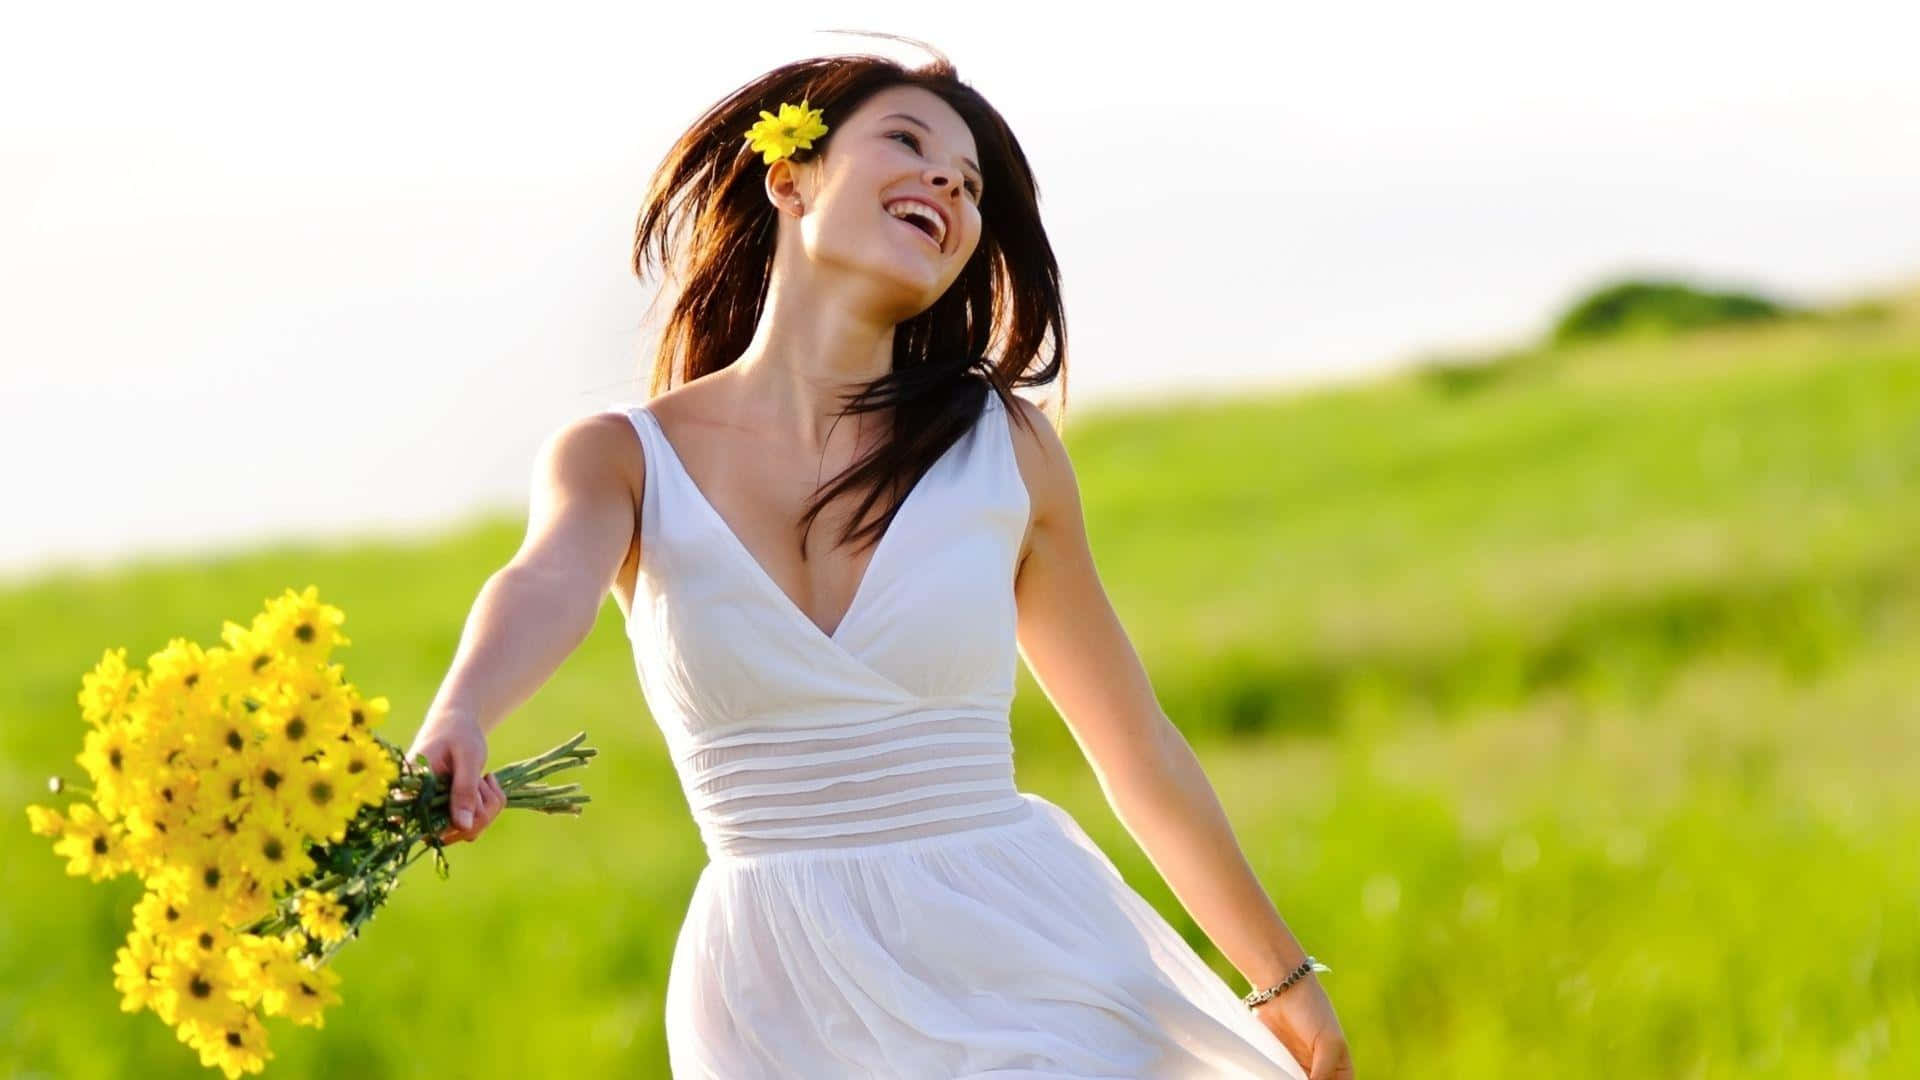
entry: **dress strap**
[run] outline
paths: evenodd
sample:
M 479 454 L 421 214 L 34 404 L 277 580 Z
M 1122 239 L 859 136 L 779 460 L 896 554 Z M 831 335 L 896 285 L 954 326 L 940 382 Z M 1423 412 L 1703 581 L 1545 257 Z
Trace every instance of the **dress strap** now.
M 983 417 L 981 422 L 989 427 L 982 434 L 989 437 L 990 448 L 985 451 L 991 475 L 995 477 L 1007 502 L 1018 507 L 1021 523 L 1021 536 L 1025 533 L 1025 523 L 1031 510 L 1030 497 L 1019 467 L 1014 440 L 1013 424 L 1009 408 L 993 389 L 988 388 L 986 412 L 993 415 Z
M 659 551 L 657 539 L 661 534 L 659 505 L 668 497 L 671 486 L 668 482 L 671 470 L 663 468 L 665 448 L 653 417 L 643 404 L 622 402 L 611 405 L 607 411 L 623 413 L 642 444 L 644 463 L 644 485 L 639 516 L 643 551 Z

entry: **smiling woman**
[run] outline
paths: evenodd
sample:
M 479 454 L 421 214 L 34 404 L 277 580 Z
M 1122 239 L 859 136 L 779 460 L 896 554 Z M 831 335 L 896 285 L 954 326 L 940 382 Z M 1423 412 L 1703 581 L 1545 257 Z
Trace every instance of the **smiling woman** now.
M 665 995 L 670 1070 L 683 1078 L 1052 1077 L 1351 1077 L 1342 1032 L 1307 960 L 1254 877 L 1199 766 L 1163 712 L 1095 574 L 1070 460 L 1048 417 L 1012 391 L 1064 378 L 1065 330 L 1056 265 L 1037 211 L 1037 185 L 1004 119 L 943 60 L 912 70 L 878 57 L 848 56 L 799 61 L 756 78 L 711 108 L 677 141 L 653 179 L 635 229 L 634 269 L 667 268 L 680 289 L 653 365 L 651 397 L 575 421 L 542 451 L 525 545 L 494 579 L 421 738 L 472 745 L 584 638 L 607 591 L 625 608 L 636 671 L 709 855 L 677 938 Z M 1266 993 L 1243 1003 L 1063 809 L 1015 786 L 1009 712 L 1021 653 L 1095 764 L 1119 812 L 1222 951 Z M 824 515 L 833 535 L 813 544 L 813 524 Z

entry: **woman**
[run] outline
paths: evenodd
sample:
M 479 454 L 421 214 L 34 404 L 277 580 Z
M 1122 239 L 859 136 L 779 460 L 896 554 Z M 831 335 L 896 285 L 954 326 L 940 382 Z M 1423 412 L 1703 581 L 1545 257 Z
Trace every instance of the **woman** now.
M 524 547 L 484 587 L 453 667 L 412 747 L 453 780 L 454 841 L 476 839 L 502 809 L 500 786 L 484 769 L 487 733 L 536 689 L 591 629 L 603 589 L 622 605 L 648 707 L 664 733 L 709 854 L 677 941 L 667 989 L 668 1048 L 675 1077 L 1352 1077 L 1344 1035 L 1310 962 L 1260 887 L 1188 745 L 1164 713 L 1095 573 L 1068 454 L 1046 415 L 1009 391 L 1062 376 L 1065 330 L 1056 274 L 1023 152 L 997 113 L 941 60 L 913 70 L 874 56 L 796 62 L 741 87 L 684 134 L 656 176 L 637 229 L 634 267 L 644 275 L 650 248 L 683 282 L 645 402 L 578 419 L 545 445 Z M 1286 988 L 1246 1005 L 1135 891 L 1065 810 L 1014 785 L 1007 718 L 1021 654 L 1091 760 L 1113 806 L 1204 929 L 1256 988 Z M 811 527 L 821 517 L 839 535 L 823 541 Z

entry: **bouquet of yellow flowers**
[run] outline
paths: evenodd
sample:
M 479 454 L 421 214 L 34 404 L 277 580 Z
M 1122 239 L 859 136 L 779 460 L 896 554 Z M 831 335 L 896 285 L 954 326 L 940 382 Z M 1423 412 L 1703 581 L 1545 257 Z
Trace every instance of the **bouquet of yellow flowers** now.
M 450 824 L 448 781 L 374 733 L 390 708 L 385 697 L 367 698 L 328 657 L 348 640 L 337 630 L 345 616 L 309 589 L 270 600 L 249 626 L 224 623 L 221 646 L 207 648 L 175 638 L 141 670 L 127 666 L 124 648 L 110 649 L 82 681 L 79 704 L 88 729 L 78 761 L 92 779 L 91 802 L 27 807 L 31 827 L 68 860 L 67 872 L 99 881 L 132 871 L 146 887 L 113 970 L 123 1011 L 152 1010 L 210 1065 L 230 1077 L 260 1072 L 271 1055 L 261 1014 L 321 1028 L 324 1009 L 340 1001 L 328 960 L 386 902 L 402 870 L 430 850 L 442 879 L 449 873 L 440 837 Z M 543 754 L 495 770 L 509 807 L 578 815 L 589 798 L 575 784 L 549 786 L 540 780 L 593 758 L 582 733 Z

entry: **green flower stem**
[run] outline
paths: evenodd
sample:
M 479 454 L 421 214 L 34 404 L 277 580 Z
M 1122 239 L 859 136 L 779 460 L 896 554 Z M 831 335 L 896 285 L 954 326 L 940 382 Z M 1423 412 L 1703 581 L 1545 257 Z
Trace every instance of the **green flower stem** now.
M 315 961 L 313 966 L 317 967 L 326 964 L 340 948 L 357 937 L 360 927 L 372 917 L 379 905 L 368 904 L 361 907 L 347 923 L 343 934 L 340 939 L 326 946 Z M 416 859 L 426 853 L 428 849 L 423 847 L 400 863 L 392 872 L 396 876 Z
M 533 758 L 510 764 L 494 772 L 504 788 L 510 784 L 517 786 L 578 765 L 584 764 L 598 754 L 594 748 L 576 748 L 576 743 L 586 735 L 583 731 L 564 744 Z
M 338 848 L 344 845 L 350 861 L 345 869 L 333 870 L 307 881 L 292 881 L 274 911 L 244 928 L 244 932 L 267 936 L 280 935 L 301 925 L 295 908 L 299 892 L 309 890 L 354 897 L 343 938 L 323 948 L 314 963 L 325 963 L 379 909 L 405 869 L 428 852 L 434 855 L 441 877 L 447 877 L 448 865 L 439 836 L 451 826 L 449 781 L 426 767 L 423 758 L 408 762 L 394 746 L 385 743 L 400 769 L 384 802 L 363 810 L 367 817 L 357 817 L 328 863 L 339 866 Z M 555 814 L 579 815 L 589 799 L 577 783 L 556 785 L 537 782 L 550 775 L 585 763 L 597 755 L 597 749 L 581 746 L 586 733 L 582 732 L 541 754 L 506 765 L 493 772 L 506 796 L 506 807 Z
M 584 764 L 597 755 L 596 748 L 580 746 L 587 734 L 583 731 L 541 754 L 506 765 L 492 772 L 507 795 L 507 806 L 553 813 L 579 814 L 579 806 L 590 800 L 587 796 L 568 794 L 578 790 L 578 784 L 560 786 L 540 785 L 533 783 L 553 773 Z M 411 794 L 427 811 L 430 830 L 436 834 L 451 824 L 450 806 L 451 794 L 442 778 L 416 764 L 408 763 L 409 771 L 394 786 Z

